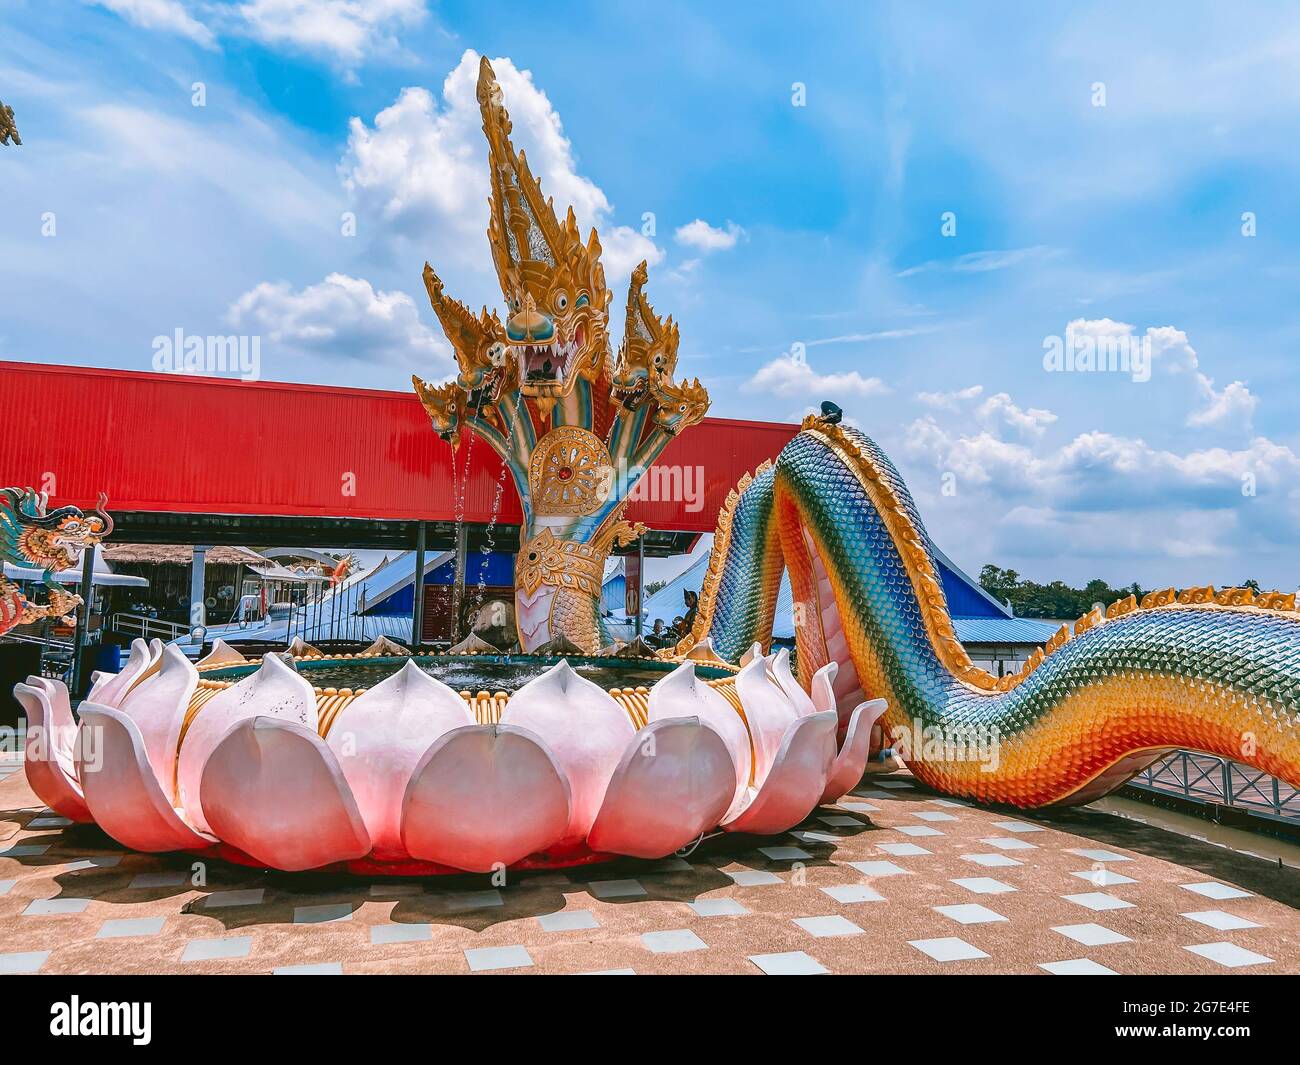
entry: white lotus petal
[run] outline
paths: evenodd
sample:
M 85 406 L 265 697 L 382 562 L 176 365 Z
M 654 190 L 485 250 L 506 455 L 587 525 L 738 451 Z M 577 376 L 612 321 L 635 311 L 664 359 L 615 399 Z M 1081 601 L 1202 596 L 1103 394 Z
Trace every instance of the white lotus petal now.
M 694 841 L 719 823 L 735 798 L 736 769 L 722 737 L 717 730 L 694 717 L 668 717 L 647 724 L 624 753 L 610 781 L 599 813 L 588 835 L 588 846 L 599 852 L 650 858 L 663 857 Z
M 117 674 L 101 673 L 88 693 L 86 699 L 101 705 L 116 707 L 135 681 L 141 676 L 151 663 L 152 653 L 148 644 L 142 639 L 136 639 L 131 642 L 128 658 Z
M 204 764 L 216 745 L 236 722 L 256 716 L 269 716 L 299 724 L 314 732 L 318 724 L 316 701 L 312 687 L 288 665 L 273 653 L 262 658 L 262 667 L 251 675 L 212 697 L 192 721 L 180 745 L 177 775 L 180 804 L 191 824 L 204 831 L 209 831 L 200 800 L 200 782 Z
M 807 693 L 793 676 L 790 664 L 790 653 L 788 648 L 781 648 L 777 654 L 769 659 L 769 664 L 775 678 L 794 706 L 800 717 L 817 712 L 817 708 Z
M 782 744 L 787 728 L 800 716 L 783 691 L 770 677 L 765 660 L 761 656 L 751 660 L 736 676 L 735 683 L 752 739 L 754 754 L 754 782 L 761 786 Z
M 326 740 L 346 778 L 371 839 L 376 858 L 389 860 L 407 856 L 401 842 L 401 813 L 404 793 L 417 763 L 437 738 L 453 728 L 475 724 L 475 718 L 464 698 L 409 660 L 400 670 L 352 700 L 333 721 Z
M 392 640 L 386 636 L 381 635 L 360 653 L 364 655 L 408 656 L 413 653 L 404 646 Z
M 157 852 L 208 847 L 214 840 L 191 829 L 168 799 L 151 766 L 140 729 L 124 711 L 101 705 L 84 702 L 80 708 L 81 722 L 77 744 L 77 767 L 83 783 L 86 803 L 98 826 L 121 844 L 139 851 Z
M 199 790 L 204 818 L 217 838 L 241 850 L 263 864 L 287 871 L 311 869 L 364 857 L 371 849 L 370 839 L 354 799 L 336 759 L 315 730 L 280 718 L 258 716 L 237 721 L 217 743 L 203 766 Z
M 42 689 L 48 694 L 53 723 L 64 735 L 73 736 L 76 730 L 76 720 L 72 713 L 68 689 L 61 680 L 31 675 L 27 679 L 26 683 Z
M 87 823 L 93 820 L 78 782 L 72 752 L 75 740 L 75 727 L 67 720 L 61 725 L 48 690 L 44 686 L 19 683 L 14 686 L 13 692 L 25 711 L 27 722 L 24 765 L 28 783 L 39 798 L 56 813 L 79 823 Z
M 852 712 L 844 740 L 821 797 L 821 803 L 833 803 L 857 785 L 863 775 L 870 753 L 871 735 L 873 727 L 887 709 L 887 700 L 877 699 L 862 703 Z
M 839 670 L 838 664 L 833 661 L 821 667 L 814 675 L 811 686 L 811 697 L 817 712 L 836 709 L 836 698 L 834 690 L 834 682 Z
M 404 847 L 412 857 L 474 872 L 486 872 L 515 863 L 560 841 L 570 820 L 571 803 L 568 783 L 553 754 L 539 736 L 513 725 L 474 726 L 453 729 L 434 742 L 415 769 L 404 796 L 401 834 Z
M 175 777 L 175 762 L 181 728 L 199 679 L 198 672 L 178 647 L 174 645 L 164 648 L 158 673 L 132 688 L 121 701 L 119 709 L 136 724 L 143 739 L 149 763 L 164 791 L 170 795 Z
M 762 644 L 758 642 L 754 642 L 749 649 L 742 654 L 740 661 L 742 667 L 750 664 L 751 661 L 764 658 Z
M 604 689 L 577 674 L 564 659 L 541 676 L 529 682 L 513 694 L 500 720 L 501 724 L 518 725 L 542 736 L 568 779 L 572 801 L 571 818 L 562 843 L 582 841 L 596 817 L 610 779 L 636 731 L 626 711 Z
M 221 639 L 216 639 L 208 655 L 195 664 L 199 667 L 247 663 L 248 659 L 239 651 Z
M 685 656 L 687 660 L 699 662 L 705 664 L 728 664 L 716 652 L 711 637 L 706 637 L 696 643 Z
M 739 798 L 750 782 L 752 752 L 749 734 L 744 722 L 726 699 L 697 677 L 693 663 L 687 661 L 652 687 L 649 694 L 647 722 L 682 717 L 694 717 L 718 731 L 724 742 L 736 771 L 736 785 L 733 799 Z
M 726 831 L 771 834 L 785 831 L 803 821 L 817 805 L 836 757 L 835 737 L 838 721 L 834 711 L 824 711 L 794 719 L 786 731 L 769 773 L 751 794 L 749 803 L 740 813 L 722 823 Z

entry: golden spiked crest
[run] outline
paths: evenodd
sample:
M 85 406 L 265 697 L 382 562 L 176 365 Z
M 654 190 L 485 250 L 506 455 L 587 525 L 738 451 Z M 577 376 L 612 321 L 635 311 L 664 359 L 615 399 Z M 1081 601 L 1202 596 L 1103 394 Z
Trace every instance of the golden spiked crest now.
M 508 306 L 506 334 L 518 357 L 522 392 L 528 396 L 552 401 L 569 393 L 578 378 L 596 379 L 606 359 L 609 294 L 606 287 L 599 239 L 594 227 L 584 245 L 571 206 L 563 223 L 558 220 L 552 200 L 544 198 L 539 181 L 531 174 L 524 152 L 516 152 L 510 140 L 511 124 L 493 68 L 485 57 L 481 60 L 477 94 L 488 144 L 491 190 L 488 236 L 498 277 Z
M 656 315 L 643 291 L 648 279 L 647 261 L 643 260 L 633 271 L 628 293 L 624 336 L 614 374 L 614 391 L 621 403 L 630 410 L 636 410 L 644 400 L 663 380 L 670 383 L 676 365 L 680 331 L 670 316 L 665 322 Z
M 486 388 L 486 400 L 494 401 L 514 386 L 515 365 L 505 341 L 505 331 L 496 312 L 483 308 L 477 317 L 461 302 L 445 295 L 441 280 L 426 261 L 423 277 L 431 304 L 454 351 L 459 370 L 458 385 L 470 393 Z

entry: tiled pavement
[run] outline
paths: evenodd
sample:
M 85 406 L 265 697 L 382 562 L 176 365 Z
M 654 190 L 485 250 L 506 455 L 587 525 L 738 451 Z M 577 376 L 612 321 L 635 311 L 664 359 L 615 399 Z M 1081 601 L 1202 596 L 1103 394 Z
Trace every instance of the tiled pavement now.
M 524 875 L 499 888 L 478 877 L 378 881 L 315 875 L 266 874 L 210 861 L 203 886 L 192 884 L 192 858 L 127 853 L 93 828 L 65 826 L 40 807 L 12 762 L 0 757 L 0 973 L 132 972 L 329 974 L 342 972 L 727 973 L 1300 973 L 1300 872 L 1089 809 L 1041 816 L 978 808 L 930 796 L 903 775 L 865 785 L 834 808 L 820 808 L 795 833 L 772 839 L 730 837 L 707 841 L 688 857 Z

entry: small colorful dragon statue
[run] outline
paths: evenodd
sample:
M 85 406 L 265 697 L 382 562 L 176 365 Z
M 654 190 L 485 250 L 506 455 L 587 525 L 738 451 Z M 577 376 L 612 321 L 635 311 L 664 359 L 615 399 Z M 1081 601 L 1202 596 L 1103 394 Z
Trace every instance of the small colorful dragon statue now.
M 521 500 L 525 520 L 516 565 L 516 618 L 520 645 L 529 652 L 544 646 L 571 645 L 590 653 L 608 644 L 598 609 L 605 561 L 615 545 L 626 546 L 645 529 L 622 518 L 625 505 L 654 461 L 677 433 L 701 420 L 709 407 L 708 393 L 698 382 L 673 381 L 679 335 L 673 321 L 658 318 L 642 291 L 649 277 L 644 261 L 633 273 L 627 301 L 625 339 L 615 360 L 608 341 L 608 293 L 596 230 L 583 242 L 571 207 L 562 222 L 510 138 L 511 125 L 492 66 L 483 58 L 476 90 L 488 142 L 491 183 L 489 241 L 506 306 L 506 320 L 484 308 L 478 315 L 444 293 L 442 281 L 426 263 L 424 279 L 430 302 L 453 349 L 460 373 L 441 386 L 412 379 L 435 430 L 459 451 L 464 427 L 486 442 L 506 464 Z M 466 470 L 472 460 L 472 441 L 463 460 Z
M 96 510 L 88 517 L 78 507 L 68 506 L 48 511 L 46 496 L 29 488 L 0 488 L 0 562 L 43 570 L 43 582 L 47 590 L 47 604 L 36 604 L 27 599 L 18 586 L 0 574 L 0 636 L 14 627 L 49 617 L 58 617 L 71 624 L 70 612 L 82 603 L 81 596 L 69 593 L 53 579 L 53 573 L 74 567 L 84 548 L 98 544 L 112 532 L 113 522 L 104 509 L 107 497 L 101 496 Z
M 805 687 L 819 666 L 838 663 L 834 692 L 841 707 L 876 697 L 889 701 L 883 729 L 921 781 L 947 794 L 1026 807 L 1087 802 L 1105 794 L 1175 748 L 1191 748 L 1243 762 L 1300 787 L 1300 624 L 1295 594 L 1206 587 L 1153 592 L 1138 603 L 1131 596 L 1062 629 L 1014 675 L 998 678 L 971 663 L 954 632 L 931 543 L 903 480 L 880 448 L 860 431 L 839 425 L 838 416 L 810 418 L 777 458 L 741 481 L 721 513 L 694 628 L 666 657 L 712 652 L 738 662 L 754 643 L 769 645 L 781 573 L 788 570 L 794 595 L 798 670 Z

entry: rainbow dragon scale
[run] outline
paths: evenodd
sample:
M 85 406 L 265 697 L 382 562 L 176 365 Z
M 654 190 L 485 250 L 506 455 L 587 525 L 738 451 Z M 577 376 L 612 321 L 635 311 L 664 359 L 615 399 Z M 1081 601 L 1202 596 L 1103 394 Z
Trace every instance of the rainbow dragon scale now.
M 885 735 L 909 738 L 908 766 L 923 782 L 947 794 L 1026 807 L 1086 802 L 1105 794 L 1172 749 L 1189 748 L 1239 760 L 1300 787 L 1300 626 L 1294 595 L 1200 588 L 1152 593 L 1139 605 L 1130 598 L 1082 618 L 1072 635 L 1065 628 L 1017 674 L 1000 679 L 973 665 L 955 637 L 929 539 L 899 473 L 873 441 L 856 430 L 811 417 L 775 461 L 743 480 L 722 511 L 694 631 L 675 650 L 681 654 L 706 635 L 719 656 L 735 663 L 754 642 L 768 645 L 781 572 L 788 569 L 794 593 L 799 674 L 805 684 L 818 667 L 832 660 L 840 665 L 835 687 L 839 699 L 886 698 Z M 961 738 L 987 744 L 975 758 Z M 946 749 L 925 737 L 960 741 Z

